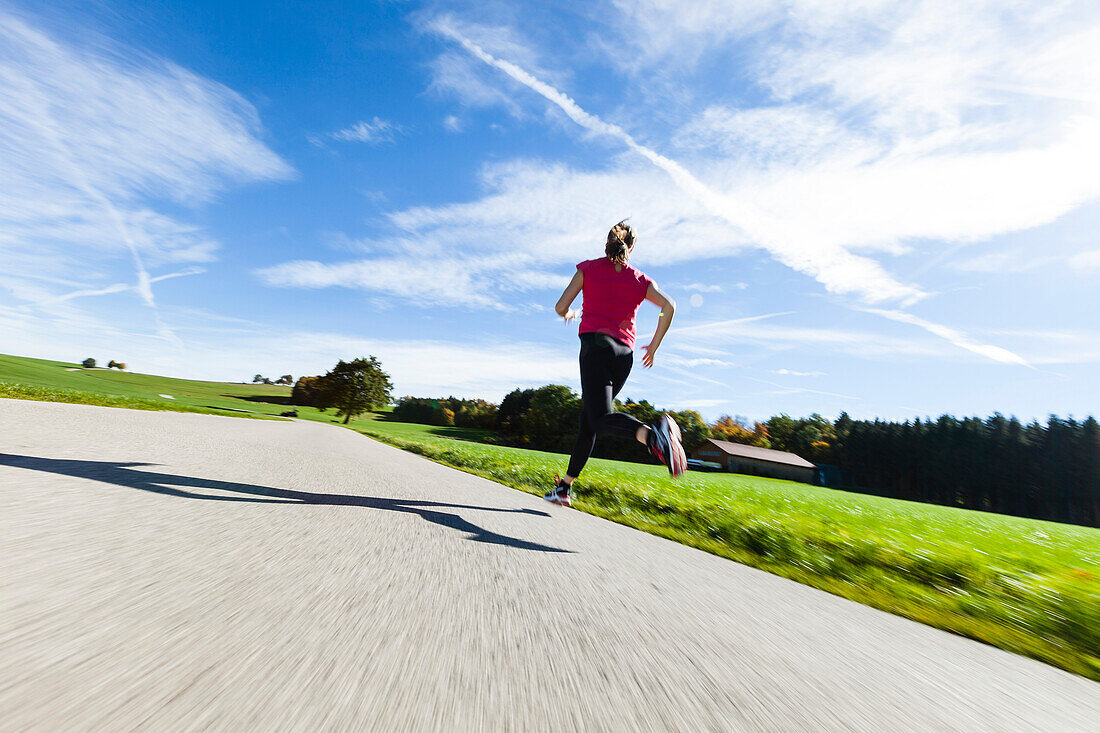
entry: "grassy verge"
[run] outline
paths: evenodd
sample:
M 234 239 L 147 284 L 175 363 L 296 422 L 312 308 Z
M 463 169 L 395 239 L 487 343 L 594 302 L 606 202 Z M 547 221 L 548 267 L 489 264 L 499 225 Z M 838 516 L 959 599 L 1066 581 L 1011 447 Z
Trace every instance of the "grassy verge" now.
M 155 411 L 168 411 L 209 414 L 266 419 L 274 419 L 267 416 L 229 409 L 206 408 L 173 403 L 166 400 L 156 400 L 136 397 L 93 393 L 67 389 L 14 384 L 0 382 L 0 398 L 84 404 L 132 409 Z
M 575 508 L 702 549 L 863 603 L 1040 660 L 1100 681 L 1100 530 L 840 492 L 790 482 L 725 474 L 690 474 L 674 484 L 661 467 L 593 460 L 578 483 Z M 356 426 L 364 434 L 443 463 L 537 495 L 545 491 L 550 476 L 564 467 L 564 455 L 464 442 L 428 433 L 428 428 L 378 420 Z

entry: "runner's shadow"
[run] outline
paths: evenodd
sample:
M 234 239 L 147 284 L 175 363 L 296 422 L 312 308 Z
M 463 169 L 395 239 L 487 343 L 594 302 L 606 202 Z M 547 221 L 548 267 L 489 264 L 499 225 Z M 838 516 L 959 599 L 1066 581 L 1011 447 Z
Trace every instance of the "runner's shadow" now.
M 469 533 L 469 540 L 529 550 L 566 553 L 570 551 L 543 545 L 495 533 L 478 526 L 455 514 L 437 510 L 446 508 L 550 516 L 545 512 L 529 509 L 506 509 L 426 501 L 378 498 L 365 496 L 303 492 L 255 485 L 138 470 L 134 467 L 156 465 L 146 463 L 53 459 L 0 453 L 0 465 L 89 479 L 166 495 L 192 499 L 233 502 L 352 506 L 414 514 L 432 523 Z M 232 492 L 247 496 L 224 496 L 205 494 L 174 487 Z

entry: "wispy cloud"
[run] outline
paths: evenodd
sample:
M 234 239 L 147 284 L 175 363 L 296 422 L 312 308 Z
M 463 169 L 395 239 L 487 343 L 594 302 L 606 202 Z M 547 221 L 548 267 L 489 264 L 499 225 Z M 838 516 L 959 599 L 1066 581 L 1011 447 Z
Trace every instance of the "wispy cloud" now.
M 0 180 L 0 252 L 32 249 L 47 256 L 53 276 L 85 279 L 91 273 L 115 273 L 120 257 L 129 260 L 135 276 L 131 288 L 149 308 L 156 308 L 151 269 L 165 263 L 209 261 L 217 245 L 200 230 L 150 208 L 160 199 L 191 206 L 212 199 L 219 191 L 240 181 L 284 179 L 294 171 L 260 141 L 256 110 L 235 92 L 172 64 L 98 39 L 93 43 L 67 43 L 41 32 L 19 17 L 0 10 Z M 6 281 L 42 279 L 40 270 L 7 270 Z M 171 329 L 154 313 L 159 335 L 172 340 Z M 50 293 L 62 302 L 79 296 Z
M 760 211 L 740 200 L 724 195 L 708 186 L 679 163 L 638 142 L 625 130 L 583 110 L 573 99 L 509 61 L 494 56 L 470 40 L 444 18 L 432 25 L 435 32 L 456 42 L 472 55 L 534 91 L 558 107 L 574 122 L 593 133 L 614 138 L 668 174 L 680 189 L 703 206 L 712 215 L 724 219 L 767 249 L 778 261 L 818 280 L 831 292 L 857 295 L 868 304 L 891 300 L 911 303 L 927 295 L 918 288 L 900 283 L 891 276 L 874 260 L 854 254 L 836 242 L 829 242 L 792 222 L 769 218 Z M 929 322 L 914 317 L 910 322 L 948 339 L 955 344 L 1003 362 L 1007 351 L 996 347 L 976 349 L 977 344 L 948 327 L 928 328 Z M 1023 361 L 1015 356 L 1016 364 Z
M 515 387 L 538 387 L 553 382 L 579 388 L 575 354 L 542 343 L 522 341 L 505 342 L 437 339 L 366 338 L 352 334 L 330 331 L 283 330 L 276 324 L 251 325 L 230 320 L 231 328 L 211 325 L 212 313 L 185 313 L 168 306 L 165 311 L 189 336 L 186 361 L 165 350 L 162 338 L 112 322 L 74 314 L 74 318 L 59 322 L 37 312 L 29 313 L 0 307 L 0 344 L 20 344 L 21 353 L 73 362 L 90 356 L 127 362 L 134 371 L 172 376 L 237 381 L 247 380 L 257 372 L 300 375 L 323 374 L 340 359 L 371 354 L 377 356 L 393 379 L 395 395 L 480 397 L 497 401 Z
M 1017 250 L 1006 250 L 995 252 L 988 252 L 968 259 L 955 261 L 950 264 L 950 268 L 962 272 L 969 272 L 999 274 L 1025 272 L 1060 260 L 1065 258 L 1054 257 Z
M 791 370 L 784 368 L 775 370 L 771 373 L 787 376 L 795 376 L 799 377 L 814 376 L 824 376 L 825 372 L 815 371 L 809 371 L 807 372 Z
M 366 289 L 404 298 L 424 307 L 441 306 L 461 306 L 504 309 L 503 304 L 484 283 L 486 275 L 499 269 L 501 263 L 490 261 L 480 267 L 468 260 L 460 261 L 428 257 L 418 261 L 402 258 L 386 258 L 331 264 L 314 261 L 293 261 L 258 270 L 256 274 L 268 286 L 316 289 L 335 286 Z
M 1069 258 L 1068 263 L 1072 269 L 1084 272 L 1088 272 L 1100 270 L 1100 249 L 1096 249 L 1079 253 Z
M 691 153 L 719 153 L 730 163 L 750 161 L 759 164 L 773 164 L 777 162 L 793 162 L 804 163 L 825 157 L 833 157 L 840 151 L 850 152 L 860 150 L 861 143 L 831 115 L 823 111 L 800 105 L 784 105 L 743 109 L 733 109 L 714 104 L 679 128 L 671 139 L 672 144 Z
M 299 262 L 281 264 L 259 270 L 263 283 L 287 287 L 352 287 L 424 304 L 445 304 L 502 310 L 530 306 L 532 297 L 516 299 L 517 292 L 527 292 L 551 305 L 557 294 L 544 292 L 565 287 L 575 263 L 602 254 L 604 236 L 614 221 L 606 213 L 636 207 L 641 212 L 632 219 L 645 233 L 633 256 L 641 266 L 687 261 L 695 257 L 727 254 L 740 244 L 729 236 L 728 226 L 707 215 L 699 206 L 675 190 L 669 190 L 659 171 L 647 167 L 585 172 L 539 161 L 512 161 L 484 166 L 481 178 L 482 196 L 471 202 L 409 208 L 388 213 L 378 227 L 380 237 L 356 241 L 348 247 L 369 254 L 365 259 L 339 263 Z M 373 269 L 390 274 L 393 282 L 370 276 Z M 696 215 L 684 223 L 685 211 Z
M 850 400 L 860 400 L 861 398 L 857 396 L 843 394 L 789 385 L 785 385 L 768 380 L 752 377 L 746 377 L 747 380 L 769 385 L 778 389 L 778 394 L 791 393 L 801 393 L 814 394 Z
M 404 134 L 404 129 L 399 125 L 375 116 L 371 121 L 360 121 L 346 128 L 327 134 L 325 138 L 341 142 L 356 142 L 374 144 L 393 142 L 398 134 Z M 314 136 L 309 139 L 316 145 L 323 145 L 323 138 Z
M 771 352 L 779 352 L 802 349 L 825 349 L 831 352 L 864 358 L 889 360 L 923 358 L 947 359 L 962 354 L 939 339 L 907 338 L 865 330 L 795 326 L 763 322 L 769 318 L 785 314 L 773 314 L 767 316 L 699 323 L 674 329 L 668 338 L 668 349 L 675 354 L 696 354 L 718 360 L 739 360 L 743 363 L 746 355 L 729 351 L 729 347 L 736 345 L 749 345 Z

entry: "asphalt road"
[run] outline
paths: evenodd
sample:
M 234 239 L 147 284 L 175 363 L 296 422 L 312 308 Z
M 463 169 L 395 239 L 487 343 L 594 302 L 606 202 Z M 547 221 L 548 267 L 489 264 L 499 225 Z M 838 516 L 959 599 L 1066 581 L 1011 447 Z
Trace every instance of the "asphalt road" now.
M 532 497 L 408 454 L 335 426 L 0 400 L 0 730 L 381 730 L 1100 731 L 1100 685 L 1038 663 Z

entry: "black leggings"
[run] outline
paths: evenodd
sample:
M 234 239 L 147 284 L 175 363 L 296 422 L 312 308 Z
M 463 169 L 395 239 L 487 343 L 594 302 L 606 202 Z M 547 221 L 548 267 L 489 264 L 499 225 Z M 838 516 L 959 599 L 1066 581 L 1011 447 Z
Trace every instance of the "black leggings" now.
M 629 414 L 614 412 L 613 399 L 623 387 L 633 365 L 633 350 L 613 337 L 596 333 L 581 333 L 580 368 L 582 391 L 582 409 L 579 432 L 570 458 L 567 474 L 575 479 L 584 467 L 593 450 L 597 434 L 608 434 L 635 440 L 637 429 L 644 424 Z

